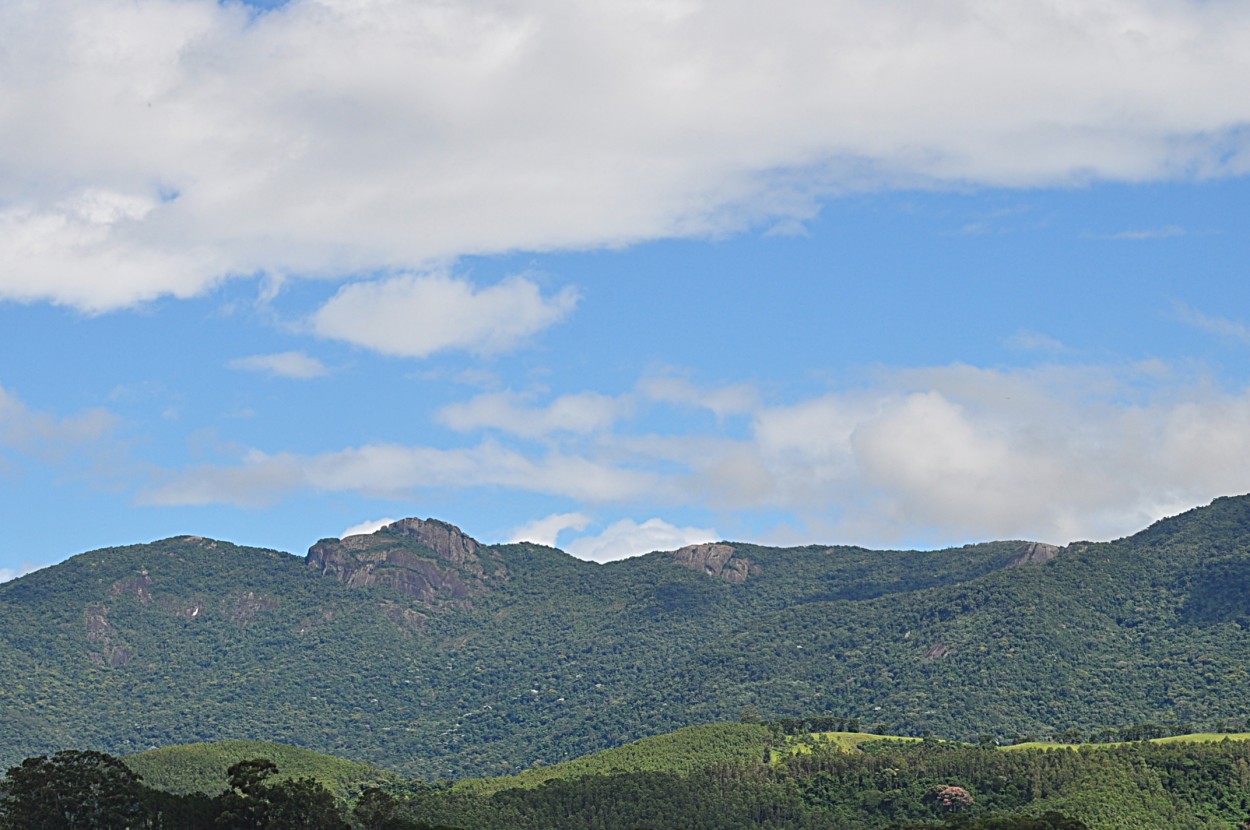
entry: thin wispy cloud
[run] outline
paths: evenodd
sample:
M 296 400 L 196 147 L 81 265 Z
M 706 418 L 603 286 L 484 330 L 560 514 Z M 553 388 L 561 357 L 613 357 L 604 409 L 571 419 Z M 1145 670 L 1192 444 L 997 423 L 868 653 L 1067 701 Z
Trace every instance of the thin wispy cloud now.
M 80 455 L 85 447 L 98 444 L 112 435 L 118 427 L 119 420 L 115 414 L 102 408 L 94 408 L 69 416 L 61 416 L 55 413 L 33 408 L 12 392 L 0 386 L 0 447 L 44 461 L 58 461 Z
M 7 582 L 41 569 L 48 566 L 46 565 L 29 563 L 22 563 L 18 568 L 0 568 L 0 583 Z
M 326 376 L 329 370 L 322 362 L 299 351 L 289 351 L 278 353 L 255 355 L 233 360 L 228 363 L 230 368 L 267 374 L 272 376 L 296 379 L 311 379 Z
M 458 431 L 495 430 L 530 438 L 539 438 L 555 433 L 588 434 L 605 430 L 630 410 L 631 404 L 627 398 L 612 397 L 595 393 L 580 393 L 560 396 L 545 406 L 530 405 L 524 396 L 509 392 L 483 394 L 466 401 L 449 405 L 437 414 L 441 422 Z
M 839 540 L 888 545 L 904 538 L 1028 538 L 1062 542 L 1085 538 L 1110 538 L 1217 495 L 1250 491 L 1250 391 L 1219 392 L 1185 369 L 1151 364 L 1117 367 L 1053 366 L 1007 371 L 956 365 L 885 372 L 867 387 L 756 408 L 746 438 L 706 433 L 604 434 L 587 446 L 573 435 L 540 449 L 492 441 L 461 449 L 377 444 L 312 455 L 250 451 L 239 461 L 172 472 L 143 493 L 144 503 L 175 505 L 227 503 L 248 506 L 272 503 L 303 491 L 343 492 L 412 499 L 431 489 L 506 488 L 514 492 L 557 495 L 599 505 L 694 508 L 728 512 L 780 511 L 837 531 Z M 610 535 L 630 542 L 582 541 L 581 555 L 599 559 L 642 546 L 679 546 L 671 527 L 645 523 L 612 528 Z M 581 513 L 557 514 L 517 533 L 545 543 L 585 520 Z
M 1187 231 L 1183 228 L 1173 225 L 1169 225 L 1158 228 L 1148 229 L 1134 229 L 1105 234 L 1095 234 L 1094 238 L 1113 240 L 1140 241 L 1173 238 L 1187 235 Z
M 1005 343 L 1008 347 L 1019 351 L 1057 354 L 1067 351 L 1067 346 L 1061 341 L 1048 335 L 1031 329 L 1021 329 L 1006 339 Z
M 396 444 L 370 444 L 317 454 L 269 453 L 251 448 L 235 463 L 208 465 L 160 474 L 138 494 L 139 503 L 163 506 L 229 504 L 246 508 L 271 505 L 300 492 L 359 493 L 370 497 L 407 500 L 431 490 L 500 487 L 523 492 L 570 497 L 589 502 L 624 502 L 648 494 L 661 494 L 672 490 L 655 471 L 636 469 L 572 453 L 553 451 L 537 455 L 487 441 L 471 447 L 447 449 Z
M 1243 344 L 1250 344 L 1250 326 L 1229 318 L 1207 314 L 1177 300 L 1173 305 L 1173 314 L 1174 318 L 1185 324 L 1225 339 Z

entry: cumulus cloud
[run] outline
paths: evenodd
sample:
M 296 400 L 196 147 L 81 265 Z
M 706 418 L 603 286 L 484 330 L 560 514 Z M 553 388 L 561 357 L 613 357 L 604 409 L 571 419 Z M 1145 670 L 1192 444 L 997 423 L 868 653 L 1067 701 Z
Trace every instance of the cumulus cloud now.
M 692 432 L 632 434 L 622 423 L 604 428 L 590 441 L 575 431 L 541 431 L 543 444 L 515 440 L 527 431 L 517 429 L 460 449 L 378 444 L 308 455 L 251 450 L 236 461 L 166 474 L 141 494 L 144 501 L 162 504 L 266 504 L 304 490 L 409 499 L 426 488 L 479 488 L 555 496 L 582 505 L 615 505 L 652 514 L 693 508 L 741 515 L 782 516 L 828 534 L 827 541 L 866 544 L 939 544 L 995 538 L 1023 538 L 1054 542 L 1112 538 L 1221 495 L 1250 492 L 1250 389 L 1223 390 L 1189 367 L 1155 362 L 1113 367 L 1054 365 L 1006 371 L 963 365 L 882 371 L 867 385 L 785 403 L 758 403 L 745 432 L 736 424 L 730 436 L 719 421 Z M 567 545 L 570 552 L 590 558 L 624 555 L 714 538 L 713 532 L 682 527 L 683 537 L 658 519 L 640 524 L 619 524 Z M 589 510 L 578 509 L 531 523 L 511 535 L 551 543 L 566 530 L 589 526 Z M 475 429 L 493 429 L 491 419 L 477 419 Z M 542 413 L 518 416 L 544 424 Z
M 640 523 L 627 519 L 614 522 L 597 535 L 579 537 L 567 545 L 567 552 L 579 558 L 600 563 L 622 559 L 659 550 L 672 550 L 691 544 L 714 541 L 720 538 L 715 530 L 695 527 L 679 527 L 657 518 L 653 518 Z
M 248 371 L 259 372 L 275 376 L 297 379 L 310 379 L 325 376 L 328 372 L 327 367 L 318 359 L 311 357 L 300 351 L 290 351 L 278 353 L 254 355 L 230 361 L 228 365 L 232 368 Z
M 557 546 L 558 535 L 567 530 L 582 531 L 592 522 L 590 517 L 581 513 L 580 512 L 553 514 L 518 527 L 509 533 L 509 542 L 530 542 L 551 547 Z
M 850 537 L 872 542 L 924 537 L 944 540 L 1013 537 L 1066 541 L 1078 538 L 1106 538 L 1134 530 L 1162 516 L 1221 495 L 1250 491 L 1250 390 L 1230 393 L 1211 390 L 1199 377 L 1186 384 L 1160 384 L 1156 366 L 1127 367 L 1115 372 L 1102 368 L 1058 367 L 1010 372 L 953 366 L 893 373 L 874 388 L 838 394 L 761 412 L 739 468 L 709 465 L 702 480 L 710 487 L 721 487 L 725 501 L 739 506 L 766 504 L 794 507 L 819 517 L 819 504 L 838 504 L 834 524 Z
M 199 294 L 226 276 L 229 268 L 222 256 L 199 245 L 178 246 L 160 238 L 160 230 L 146 223 L 157 204 L 148 194 L 116 192 L 91 188 L 74 193 L 50 206 L 28 203 L 0 211 L 0 299 L 28 302 L 47 300 L 97 314 L 167 295 L 183 298 Z M 0 168 L 5 163 L 0 149 Z
M 577 304 L 578 293 L 569 286 L 550 296 L 544 295 L 536 283 L 523 277 L 514 277 L 478 291 L 469 281 L 442 274 L 425 274 L 346 284 L 312 318 L 312 330 L 324 337 L 342 340 L 390 355 L 422 357 L 448 349 L 462 349 L 485 354 L 504 351 L 566 317 Z
M 821 199 L 851 189 L 903 186 L 1036 185 L 1237 175 L 1247 172 L 1250 105 L 1240 86 L 1250 72 L 1250 10 L 1242 4 L 1095 0 L 1078 4 L 960 0 L 917 6 L 854 0 L 803 0 L 791 3 L 510 0 L 494 3 L 297 0 L 256 16 L 241 4 L 176 0 L 0 3 L 0 205 L 0 298 L 46 300 L 100 312 L 164 295 L 190 296 L 234 274 L 341 275 L 423 269 L 462 255 L 578 248 L 734 230 L 758 222 L 789 229 L 816 213 Z M 392 331 L 383 346 L 397 353 L 426 353 L 438 344 Z M 356 325 L 336 332 L 368 340 Z
M 365 535 L 373 533 L 385 526 L 393 523 L 397 520 L 389 517 L 364 521 L 343 530 L 339 535 L 340 539 L 355 535 Z

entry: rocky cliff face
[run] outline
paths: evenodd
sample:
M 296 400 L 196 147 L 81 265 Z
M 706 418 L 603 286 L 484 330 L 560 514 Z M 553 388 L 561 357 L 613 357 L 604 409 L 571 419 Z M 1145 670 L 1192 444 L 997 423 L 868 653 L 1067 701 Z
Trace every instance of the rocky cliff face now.
M 745 582 L 749 576 L 760 574 L 761 569 L 745 557 L 737 557 L 733 546 L 721 543 L 706 543 L 683 547 L 673 553 L 674 562 L 694 570 L 735 583 Z
M 1032 542 L 1026 544 L 1021 554 L 1008 563 L 1007 567 L 1018 567 L 1029 564 L 1040 564 L 1054 559 L 1060 555 L 1063 549 L 1057 546 L 1039 542 Z
M 432 608 L 467 608 L 472 606 L 472 598 L 490 591 L 493 584 L 507 579 L 507 569 L 498 556 L 451 524 L 431 519 L 408 518 L 386 526 L 374 533 L 320 541 L 310 549 L 306 560 L 310 566 L 353 587 L 387 585 Z
M 448 523 L 432 519 L 421 520 L 414 518 L 408 518 L 393 523 L 382 528 L 374 535 L 383 534 L 413 540 L 460 567 L 466 567 L 481 574 L 482 570 L 478 554 L 482 547 L 477 541 L 463 533 L 459 528 Z

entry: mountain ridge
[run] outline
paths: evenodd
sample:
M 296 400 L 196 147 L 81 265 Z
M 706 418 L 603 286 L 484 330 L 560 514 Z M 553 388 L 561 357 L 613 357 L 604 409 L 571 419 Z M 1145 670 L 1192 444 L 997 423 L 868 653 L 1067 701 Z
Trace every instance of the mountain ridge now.
M 189 535 L 89 552 L 0 586 L 0 753 L 7 762 L 35 752 L 87 745 L 116 752 L 230 737 L 274 739 L 426 776 L 506 774 L 538 762 L 551 763 L 693 724 L 735 718 L 744 705 L 773 716 L 840 715 L 914 735 L 929 730 L 955 738 L 1118 726 L 1147 720 L 1175 722 L 1244 716 L 1250 628 L 1250 498 L 1223 498 L 1110 543 L 1077 542 L 1055 549 L 1021 541 L 983 543 L 938 551 L 872 551 L 845 545 L 785 549 L 725 541 L 598 565 L 537 544 L 481 545 L 445 521 L 412 519 L 346 540 L 320 540 L 305 557 Z

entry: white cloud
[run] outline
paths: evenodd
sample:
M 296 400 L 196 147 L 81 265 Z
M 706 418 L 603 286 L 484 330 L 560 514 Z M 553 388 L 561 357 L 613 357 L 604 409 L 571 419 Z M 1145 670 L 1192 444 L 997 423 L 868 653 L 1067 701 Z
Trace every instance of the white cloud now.
M 1216 496 L 1250 491 L 1250 390 L 1226 394 L 1210 389 L 1202 378 L 1164 382 L 1154 366 L 1127 367 L 1117 372 L 1095 367 L 1056 367 L 1008 372 L 956 366 L 888 373 L 875 387 L 766 410 L 757 417 L 754 440 L 739 448 L 738 467 L 710 463 L 700 480 L 732 507 L 776 505 L 830 521 L 851 539 L 874 543 L 927 537 L 938 540 L 1020 537 L 1062 542 L 1078 538 L 1106 538 L 1135 530 L 1175 509 L 1203 503 Z M 839 505 L 832 514 L 819 506 L 831 504 Z
M 709 388 L 700 388 L 684 378 L 669 376 L 654 376 L 646 378 L 639 383 L 639 392 L 652 400 L 708 409 L 718 417 L 749 412 L 758 406 L 758 393 L 750 385 L 740 384 Z
M 228 364 L 232 368 L 269 374 L 275 376 L 297 379 L 310 379 L 325 376 L 328 372 L 327 367 L 318 359 L 311 357 L 300 351 L 287 351 L 289 352 L 255 355 L 233 360 Z
M 28 574 L 48 566 L 43 564 L 23 563 L 16 568 L 0 568 L 0 584 Z
M 1005 343 L 1008 347 L 1022 351 L 1047 352 L 1054 354 L 1065 352 L 1067 348 L 1063 342 L 1043 333 L 1028 329 L 1021 329 L 1006 339 Z
M 717 422 L 698 432 L 635 435 L 620 427 L 595 433 L 592 441 L 573 431 L 547 431 L 541 446 L 502 437 L 458 449 L 379 444 L 309 455 L 250 451 L 236 462 L 172 472 L 141 494 L 145 501 L 162 504 L 265 504 L 302 491 L 358 493 L 366 496 L 409 499 L 425 489 L 479 488 L 555 496 L 580 506 L 515 531 L 535 540 L 553 540 L 592 513 L 579 505 L 627 505 L 630 511 L 656 513 L 690 508 L 772 516 L 827 532 L 829 541 L 865 544 L 940 544 L 996 538 L 1023 538 L 1054 542 L 1110 538 L 1137 530 L 1160 517 L 1223 495 L 1250 492 L 1250 389 L 1222 390 L 1190 367 L 1148 362 L 1117 367 L 1059 365 L 1007 371 L 962 365 L 883 371 L 864 386 L 785 404 L 757 404 L 746 436 Z M 572 553 L 597 558 L 685 544 L 664 523 L 618 524 L 567 546 Z
M 78 192 L 47 208 L 29 204 L 0 211 L 0 298 L 25 302 L 49 300 L 96 314 L 166 295 L 186 298 L 206 290 L 226 275 L 227 267 L 219 256 L 194 247 L 184 248 L 153 238 L 154 229 L 144 223 L 157 204 L 147 196 L 90 189 Z
M 449 405 L 439 412 L 438 420 L 458 431 L 493 429 L 524 437 L 537 438 L 556 433 L 589 434 L 607 429 L 630 407 L 626 400 L 589 392 L 559 396 L 545 407 L 525 406 L 525 397 L 511 392 L 479 394 L 468 401 Z
M 61 460 L 75 455 L 84 446 L 98 442 L 110 435 L 117 426 L 117 418 L 105 409 L 90 409 L 69 417 L 59 417 L 51 413 L 31 408 L 13 393 L 0 386 L 0 446 L 9 447 L 19 452 L 30 454 L 44 460 Z
M 487 441 L 471 448 L 449 450 L 388 444 L 374 444 L 315 455 L 247 451 L 240 462 L 232 465 L 211 465 L 161 476 L 139 495 L 142 503 L 166 505 L 196 505 L 225 503 L 251 507 L 269 504 L 302 489 L 326 492 L 354 492 L 381 498 L 403 498 L 427 488 L 503 487 L 528 492 L 579 498 L 588 501 L 622 501 L 669 490 L 655 473 L 557 452 L 534 458 Z
M 574 540 L 567 545 L 567 552 L 579 558 L 600 563 L 622 559 L 659 550 L 674 550 L 689 544 L 715 541 L 720 538 L 715 530 L 695 527 L 679 527 L 657 518 L 653 518 L 640 523 L 626 519 L 611 524 L 598 535 L 584 536 Z
M 401 276 L 385 280 L 351 283 L 341 288 L 313 317 L 312 328 L 320 336 L 343 340 L 387 354 L 420 358 L 445 349 L 463 349 L 481 353 L 494 353 L 510 349 L 529 336 L 563 319 L 573 310 L 579 296 L 570 286 L 547 297 L 530 279 L 517 276 L 478 291 L 469 281 L 440 274 Z
M 540 438 L 562 433 L 570 436 L 602 434 L 649 403 L 667 403 L 708 410 L 719 417 L 750 412 L 759 405 L 759 396 L 753 387 L 743 384 L 714 387 L 700 387 L 683 378 L 668 376 L 651 376 L 640 381 L 635 392 L 612 397 L 592 391 L 562 395 L 541 406 L 530 403 L 535 394 L 510 392 L 483 393 L 466 401 L 445 406 L 438 414 L 438 420 L 453 429 L 465 432 L 488 429 L 528 438 Z
M 0 298 L 46 300 L 100 312 L 164 295 L 191 296 L 234 274 L 343 275 L 426 268 L 462 255 L 577 248 L 732 230 L 757 221 L 787 229 L 816 213 L 820 198 L 855 188 L 967 184 L 1021 186 L 1238 175 L 1247 172 L 1250 102 L 1241 90 L 1250 69 L 1250 10 L 1243 4 L 1097 0 L 1078 4 L 963 0 L 921 5 L 848 0 L 798 0 L 792 3 L 505 0 L 494 4 L 380 0 L 297 0 L 254 19 L 239 3 L 48 0 L 0 4 L 0 92 L 5 108 L 0 147 Z M 384 347 L 406 354 L 438 347 L 391 332 Z
M 1172 225 L 1151 229 L 1137 229 L 1117 232 L 1106 237 L 1107 239 L 1137 241 L 1170 238 L 1184 236 L 1186 232 L 1182 227 Z
M 364 521 L 343 530 L 339 535 L 340 539 L 355 535 L 365 535 L 373 533 L 385 526 L 394 523 L 396 519 L 388 517 L 377 519 Z
M 1180 302 L 1175 302 L 1173 306 L 1174 316 L 1181 322 L 1220 337 L 1245 344 L 1250 344 L 1250 327 L 1243 323 L 1224 317 L 1209 315 Z
M 511 531 L 509 535 L 509 542 L 530 542 L 551 547 L 557 546 L 558 535 L 567 530 L 582 531 L 592 522 L 590 517 L 581 513 L 574 512 L 570 513 L 552 514 L 546 517 L 528 523 Z

